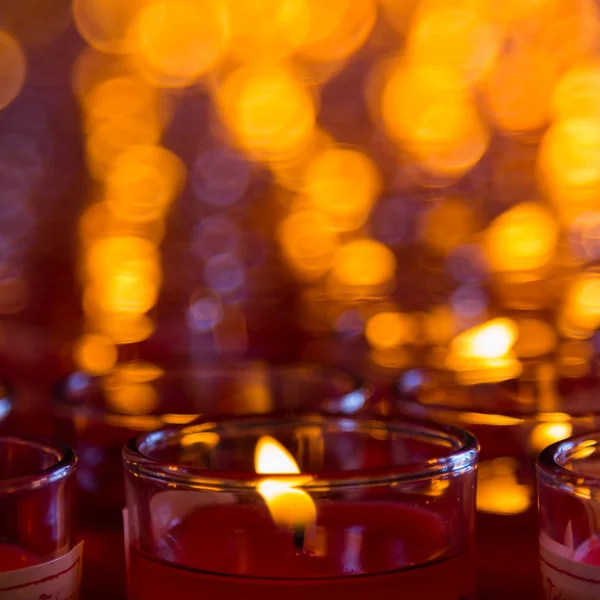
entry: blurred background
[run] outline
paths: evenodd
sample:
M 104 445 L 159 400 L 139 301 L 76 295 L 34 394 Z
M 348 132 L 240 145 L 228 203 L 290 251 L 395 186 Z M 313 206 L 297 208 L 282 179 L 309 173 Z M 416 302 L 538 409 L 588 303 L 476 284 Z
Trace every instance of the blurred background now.
M 345 413 L 363 409 L 430 418 L 471 428 L 482 443 L 478 504 L 480 514 L 513 519 L 478 523 L 486 550 L 478 568 L 492 582 L 482 597 L 535 596 L 537 521 L 532 460 L 548 443 L 597 426 L 600 289 L 600 8 L 590 0 L 0 0 L 0 372 L 15 400 L 13 414 L 21 431 L 59 434 L 78 449 L 80 490 L 119 513 L 122 491 L 115 479 L 122 443 L 135 432 L 188 419 L 205 411 L 255 412 L 333 398 Z M 115 531 L 109 553 L 102 538 L 86 533 L 86 559 L 101 565 L 89 587 L 101 591 L 107 555 L 116 557 L 112 572 L 124 574 L 121 532 Z M 266 371 L 261 361 L 342 367 L 375 383 L 371 386 L 324 371 Z
M 113 395 L 113 409 L 146 413 L 154 402 L 144 385 L 169 364 L 219 358 L 259 357 L 280 360 L 306 360 L 344 365 L 386 382 L 405 372 L 408 389 L 421 384 L 424 370 L 443 371 L 462 385 L 511 380 L 529 369 L 535 378 L 542 367 L 544 381 L 595 375 L 600 317 L 600 107 L 599 9 L 593 0 L 301 0 L 1 0 L 0 21 L 0 365 L 27 405 L 37 393 L 73 371 L 120 381 L 129 391 Z

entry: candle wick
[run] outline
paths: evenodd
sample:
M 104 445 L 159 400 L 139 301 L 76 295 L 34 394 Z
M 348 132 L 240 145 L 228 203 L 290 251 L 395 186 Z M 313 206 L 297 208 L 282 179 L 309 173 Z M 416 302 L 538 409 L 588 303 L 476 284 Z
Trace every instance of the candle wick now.
M 302 552 L 304 551 L 305 533 L 305 526 L 298 526 L 294 527 L 293 534 L 293 542 L 295 547 L 297 551 Z

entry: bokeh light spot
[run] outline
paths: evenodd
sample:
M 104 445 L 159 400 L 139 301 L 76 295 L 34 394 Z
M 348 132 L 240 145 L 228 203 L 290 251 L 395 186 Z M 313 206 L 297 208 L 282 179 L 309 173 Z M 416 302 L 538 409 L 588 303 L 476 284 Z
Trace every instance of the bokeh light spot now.
M 142 415 L 152 413 L 157 407 L 159 403 L 158 395 L 155 389 L 149 383 L 119 382 L 114 387 L 107 390 L 107 403 L 114 412 L 133 415 Z
M 291 70 L 279 65 L 250 65 L 234 71 L 225 81 L 218 91 L 218 98 L 223 116 L 240 145 L 245 149 L 258 157 L 276 160 L 292 155 L 309 142 L 314 129 L 316 116 L 314 103 L 312 97 Z
M 600 119 L 592 118 L 568 118 L 556 122 L 547 132 L 542 140 L 538 156 L 540 183 L 554 202 L 562 217 L 568 221 L 583 211 L 597 209 L 600 190 Z
M 0 109 L 4 108 L 14 100 L 21 90 L 25 81 L 27 67 L 25 56 L 19 44 L 12 36 L 5 32 L 0 30 Z
M 110 165 L 106 182 L 106 204 L 110 211 L 118 218 L 126 221 L 145 222 L 161 218 L 182 188 L 185 176 L 185 168 L 181 160 L 172 152 L 159 146 L 134 146 L 119 154 Z
M 373 163 L 366 155 L 354 150 L 331 148 L 315 156 L 307 169 L 306 175 L 305 192 L 313 207 L 324 214 L 338 230 L 351 230 L 360 227 L 366 220 L 378 193 L 380 184 L 378 171 Z
M 503 272 L 518 272 L 535 270 L 547 265 L 553 255 L 558 238 L 558 229 L 552 214 L 540 204 L 532 202 L 524 202 L 510 209 L 495 219 L 486 233 L 485 248 L 489 263 L 494 271 Z
M 211 0 L 153 0 L 142 9 L 134 26 L 136 54 L 141 63 L 142 70 L 146 67 L 157 79 L 156 83 L 169 87 L 183 87 L 191 84 L 217 64 L 227 50 L 229 39 L 229 24 L 223 3 Z
M 372 347 L 380 349 L 390 349 L 414 341 L 416 334 L 416 329 L 414 320 L 410 316 L 401 314 L 397 312 L 380 312 L 370 317 L 366 324 L 365 333 L 367 340 Z
M 279 237 L 283 252 L 293 268 L 304 278 L 311 280 L 319 278 L 332 267 L 334 254 L 339 244 L 338 237 L 330 222 L 321 214 L 314 210 L 301 210 L 290 214 L 281 223 L 279 229 Z
M 480 12 L 465 4 L 426 0 L 420 5 L 411 29 L 408 42 L 408 50 L 412 57 L 418 64 L 439 66 L 451 69 L 469 81 L 475 81 L 489 68 L 497 55 L 499 44 L 499 37 L 494 26 L 483 19 Z
M 76 363 L 79 368 L 87 373 L 95 375 L 105 374 L 111 371 L 116 364 L 117 356 L 117 350 L 112 340 L 106 336 L 95 334 L 87 334 L 80 338 L 74 348 L 74 358 Z
M 456 176 L 465 172 L 475 165 L 486 151 L 489 141 L 489 133 L 460 77 L 449 69 L 425 65 L 402 63 L 391 68 L 383 90 L 381 104 L 381 117 L 390 136 L 402 144 L 425 169 L 439 175 Z
M 342 285 L 364 287 L 376 287 L 391 281 L 394 277 L 396 265 L 396 258 L 390 249 L 383 244 L 374 240 L 366 239 L 361 239 L 346 243 L 338 250 L 334 258 L 333 271 L 334 280 Z

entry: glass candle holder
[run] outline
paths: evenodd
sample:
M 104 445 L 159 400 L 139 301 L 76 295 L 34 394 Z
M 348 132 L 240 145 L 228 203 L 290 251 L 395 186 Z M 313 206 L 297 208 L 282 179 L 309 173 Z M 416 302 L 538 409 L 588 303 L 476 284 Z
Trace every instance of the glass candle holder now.
M 80 566 L 80 547 L 75 547 L 74 517 L 74 502 L 76 457 L 73 450 L 59 442 L 29 439 L 13 436 L 0 436 L 0 598 L 26 598 L 18 593 L 35 593 L 36 598 L 75 597 L 78 592 Z
M 79 457 L 77 481 L 81 507 L 96 521 L 120 522 L 124 499 L 122 479 L 114 475 L 121 470 L 121 451 L 124 444 L 135 435 L 170 425 L 189 423 L 200 416 L 259 414 L 273 414 L 312 410 L 325 413 L 352 413 L 362 409 L 373 401 L 375 393 L 372 387 L 347 372 L 315 365 L 301 364 L 270 365 L 255 360 L 170 369 L 166 373 L 154 365 L 139 362 L 122 365 L 109 376 L 92 378 L 82 373 L 72 374 L 59 388 L 54 406 L 56 434 L 75 447 Z
M 141 435 L 123 449 L 126 475 L 130 598 L 137 600 L 161 599 L 176 590 L 179 598 L 234 599 L 245 593 L 264 600 L 345 597 L 397 597 L 400 589 L 405 600 L 455 600 L 472 598 L 473 573 L 472 544 L 475 502 L 475 478 L 478 450 L 476 439 L 462 430 L 428 424 L 389 421 L 356 417 L 306 415 L 286 418 L 251 417 L 193 424 Z
M 0 383 L 0 432 L 7 432 L 10 425 L 13 407 L 13 399 L 12 394 L 4 384 Z
M 600 597 L 600 432 L 574 437 L 552 444 L 540 454 L 537 464 L 540 522 L 540 555 L 543 585 L 547 599 L 561 598 L 565 600 L 589 600 Z
M 427 419 L 468 429 L 477 438 L 481 447 L 478 474 L 477 505 L 477 589 L 480 596 L 489 600 L 511 597 L 518 593 L 518 598 L 531 598 L 539 595 L 535 460 L 540 451 L 550 444 L 576 433 L 595 430 L 599 422 L 596 415 L 599 384 L 596 378 L 568 379 L 553 379 L 552 370 L 541 364 L 537 369 L 526 370 L 519 379 L 467 386 L 457 384 L 450 373 L 411 371 L 404 374 L 394 387 L 389 402 L 384 403 L 383 410 L 406 417 Z

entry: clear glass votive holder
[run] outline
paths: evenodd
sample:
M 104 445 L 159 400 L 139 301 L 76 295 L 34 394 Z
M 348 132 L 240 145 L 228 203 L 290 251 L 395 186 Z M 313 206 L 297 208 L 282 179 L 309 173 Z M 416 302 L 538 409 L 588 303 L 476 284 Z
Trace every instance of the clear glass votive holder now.
M 409 371 L 398 380 L 383 408 L 384 412 L 409 418 L 426 419 L 467 429 L 475 436 L 480 444 L 477 497 L 477 590 L 479 596 L 488 600 L 501 600 L 519 590 L 520 598 L 535 598 L 540 594 L 538 543 L 538 524 L 535 473 L 535 461 L 540 451 L 550 444 L 574 434 L 599 428 L 597 397 L 600 387 L 597 377 L 556 379 L 551 365 L 541 364 L 527 369 L 519 379 L 470 385 L 458 385 L 451 373 L 441 372 Z
M 176 589 L 179 600 L 194 600 L 199 592 L 206 600 L 231 600 L 244 596 L 269 600 L 328 600 L 332 597 L 352 600 L 366 597 L 397 598 L 399 592 L 404 600 L 472 600 L 474 569 L 472 553 L 478 447 L 475 439 L 463 430 L 426 423 L 391 421 L 360 416 L 306 415 L 285 418 L 251 417 L 202 422 L 141 435 L 129 442 L 123 451 L 127 497 L 126 540 L 128 547 L 129 597 L 133 600 L 150 600 L 167 597 Z
M 79 586 L 81 563 L 81 549 L 76 543 L 74 524 L 74 504 L 76 457 L 72 449 L 59 442 L 1 435 L 0 440 L 0 598 L 23 598 L 29 593 L 36 598 L 77 597 Z
M 553 444 L 541 452 L 537 462 L 539 505 L 539 538 L 542 581 L 546 598 L 568 600 L 592 600 L 600 598 L 600 431 L 570 438 Z
M 114 475 L 121 472 L 121 453 L 123 445 L 135 435 L 167 426 L 187 424 L 201 416 L 208 418 L 219 415 L 276 414 L 310 410 L 326 413 L 352 413 L 363 410 L 375 397 L 375 390 L 355 376 L 342 370 L 316 365 L 295 363 L 275 365 L 257 361 L 238 361 L 168 369 L 164 371 L 155 365 L 140 362 L 124 363 L 108 376 L 91 377 L 81 373 L 73 374 L 59 386 L 54 404 L 55 434 L 76 448 L 79 459 L 77 479 L 79 503 L 82 519 L 90 517 L 96 522 L 120 523 L 124 499 L 122 478 Z
M 13 396 L 9 388 L 0 382 L 0 433 L 7 433 L 10 425 L 13 407 Z

